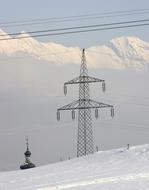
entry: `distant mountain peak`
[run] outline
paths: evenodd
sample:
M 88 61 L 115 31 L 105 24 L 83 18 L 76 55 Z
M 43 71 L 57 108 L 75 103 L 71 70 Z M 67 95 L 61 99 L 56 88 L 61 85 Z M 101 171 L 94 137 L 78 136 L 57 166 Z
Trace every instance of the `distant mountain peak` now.
M 129 45 L 134 45 L 134 44 L 138 45 L 141 44 L 145 44 L 143 43 L 148 44 L 142 40 L 138 37 L 132 36 L 121 36 L 123 37 L 118 37 L 111 40 L 110 42 L 113 44 Z
M 7 38 L 11 38 L 11 36 L 10 36 L 5 32 L 1 29 L 0 30 L 0 39 L 2 39 L 3 37 L 3 39 Z
M 30 34 L 25 31 L 21 31 L 19 35 L 17 36 L 27 37 L 31 37 Z
M 89 67 L 95 67 L 115 69 L 121 69 L 128 68 L 140 70 L 140 69 L 149 68 L 149 43 L 142 40 L 138 37 L 132 36 L 124 36 L 115 38 L 110 41 L 109 45 L 105 46 L 106 45 L 94 46 L 87 49 L 88 63 Z M 65 47 L 64 45 L 58 44 L 51 42 L 44 43 L 40 42 L 33 38 L 30 34 L 25 31 L 23 31 L 17 36 L 21 39 L 5 40 L 0 42 L 0 54 L 8 55 L 9 56 L 14 55 L 18 52 L 28 54 L 33 57 L 44 61 L 48 61 L 49 63 L 66 64 L 76 64 L 80 63 L 80 48 L 76 47 Z M 7 33 L 0 29 L 0 38 L 11 38 L 11 36 L 8 36 Z M 93 51 L 97 53 L 92 54 Z

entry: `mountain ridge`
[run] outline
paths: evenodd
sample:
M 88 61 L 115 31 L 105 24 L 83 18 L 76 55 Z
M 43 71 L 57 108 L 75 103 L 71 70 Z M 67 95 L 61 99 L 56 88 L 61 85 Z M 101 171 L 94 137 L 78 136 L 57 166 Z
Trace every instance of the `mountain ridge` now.
M 86 49 L 87 53 L 88 65 L 91 67 L 115 69 L 131 69 L 140 70 L 144 69 L 149 68 L 149 43 L 142 40 L 138 37 L 130 36 L 123 36 L 112 39 L 107 45 L 99 45 L 90 47 Z M 26 36 L 29 38 L 13 39 L 13 37 L 6 35 L 8 34 L 0 29 L 0 39 L 5 39 L 9 37 L 12 40 L 4 40 L 0 41 L 0 55 L 5 55 L 10 57 L 15 55 L 19 52 L 27 54 L 33 57 L 44 61 L 48 61 L 49 63 L 60 64 L 80 64 L 80 53 L 81 51 L 79 47 L 67 47 L 63 45 L 52 42 L 40 42 L 34 38 L 29 36 L 31 35 L 26 32 L 21 32 L 17 37 L 22 37 Z

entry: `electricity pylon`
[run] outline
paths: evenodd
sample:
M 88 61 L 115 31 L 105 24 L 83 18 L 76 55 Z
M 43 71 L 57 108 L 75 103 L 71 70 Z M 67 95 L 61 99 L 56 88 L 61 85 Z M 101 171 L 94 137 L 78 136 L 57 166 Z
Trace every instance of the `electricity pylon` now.
M 95 117 L 98 118 L 98 108 L 107 108 L 107 107 L 111 108 L 111 116 L 114 117 L 114 109 L 112 105 L 101 103 L 90 99 L 89 84 L 89 83 L 100 82 L 102 83 L 102 88 L 105 93 L 105 81 L 101 79 L 96 78 L 88 76 L 88 71 L 86 62 L 85 53 L 85 49 L 83 49 L 82 52 L 82 57 L 81 62 L 80 73 L 79 77 L 76 78 L 65 83 L 64 84 L 64 93 L 66 96 L 67 92 L 67 85 L 72 84 L 79 84 L 79 98 L 78 100 L 73 102 L 58 109 L 57 110 L 57 119 L 59 122 L 60 118 L 60 111 L 67 110 L 71 110 L 72 112 L 72 118 L 74 121 L 75 117 L 75 110 L 78 110 L 78 127 L 77 148 L 77 157 L 78 157 L 90 154 L 94 152 L 93 141 L 92 119 L 91 116 L 91 109 L 95 109 Z

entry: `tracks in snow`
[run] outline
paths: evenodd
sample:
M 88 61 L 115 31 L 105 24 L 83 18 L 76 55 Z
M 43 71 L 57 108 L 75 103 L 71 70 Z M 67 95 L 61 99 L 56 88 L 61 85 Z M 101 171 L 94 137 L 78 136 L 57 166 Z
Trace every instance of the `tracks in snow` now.
M 66 183 L 60 183 L 54 186 L 49 186 L 44 184 L 43 186 L 45 186 L 47 187 L 43 187 L 41 186 L 43 185 L 39 185 L 42 187 L 35 187 L 38 189 L 36 190 L 61 190 L 66 189 L 79 187 L 83 187 L 91 185 L 105 184 L 108 183 L 118 183 L 128 181 L 135 181 L 139 179 L 140 180 L 149 180 L 149 173 L 143 173 L 133 174 L 134 173 L 120 176 L 111 177 L 99 178 L 97 178 L 91 179 L 79 181 L 80 180 L 73 182 L 75 181 L 70 181 Z

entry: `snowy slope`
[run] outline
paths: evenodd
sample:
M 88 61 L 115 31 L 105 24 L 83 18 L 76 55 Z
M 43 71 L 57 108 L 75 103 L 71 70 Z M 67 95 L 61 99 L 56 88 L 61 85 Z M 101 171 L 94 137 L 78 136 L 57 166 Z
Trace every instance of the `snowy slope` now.
M 128 68 L 140 70 L 140 69 L 149 68 L 149 43 L 143 41 L 137 37 L 131 36 L 133 37 L 124 37 L 126 36 L 117 38 L 111 40 L 107 46 L 103 45 L 94 46 L 87 49 L 87 55 L 88 65 L 91 67 L 109 68 L 116 69 L 123 69 Z M 80 64 L 80 47 L 66 47 L 60 44 L 52 43 L 53 42 L 46 43 L 42 43 L 31 37 L 30 38 L 7 40 L 0 41 L 0 55 L 13 56 L 19 52 L 27 54 L 41 60 L 48 61 L 49 63 L 60 64 Z M 0 39 L 7 38 L 13 38 L 7 35 L 4 31 L 0 30 Z M 25 36 L 29 36 L 29 34 L 22 32 L 19 37 Z
M 92 155 L 80 158 L 70 160 L 50 165 L 32 169 L 24 171 L 17 171 L 0 173 L 0 189 L 3 190 L 50 190 L 65 189 L 88 190 L 149 190 L 149 145 L 142 145 L 140 146 L 132 147 L 128 150 L 125 148 L 114 150 L 99 152 Z

